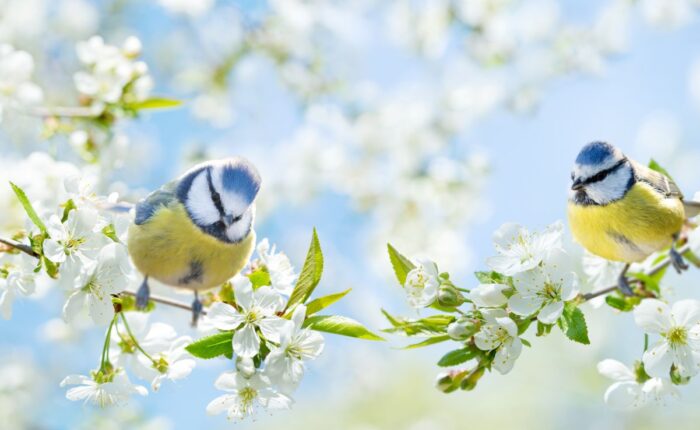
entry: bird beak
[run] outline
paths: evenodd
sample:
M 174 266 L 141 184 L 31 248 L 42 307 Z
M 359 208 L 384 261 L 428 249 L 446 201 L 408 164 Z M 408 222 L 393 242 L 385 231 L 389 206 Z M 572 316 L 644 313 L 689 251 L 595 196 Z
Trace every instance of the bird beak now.
M 576 191 L 580 190 L 584 188 L 584 185 L 583 181 L 579 178 L 574 181 L 571 186 L 571 190 Z
M 223 220 L 227 227 L 232 225 L 234 221 L 234 216 L 232 215 L 226 215 Z

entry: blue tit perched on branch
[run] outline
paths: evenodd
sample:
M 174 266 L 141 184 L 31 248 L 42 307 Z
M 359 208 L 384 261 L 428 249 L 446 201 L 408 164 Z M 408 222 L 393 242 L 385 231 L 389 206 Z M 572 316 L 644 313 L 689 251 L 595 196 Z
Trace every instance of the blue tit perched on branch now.
M 193 325 L 203 309 L 196 292 L 223 284 L 243 268 L 251 256 L 255 243 L 255 234 L 253 227 L 255 212 L 255 199 L 260 188 L 261 180 L 256 168 L 249 162 L 241 157 L 222 160 L 205 162 L 194 167 L 175 180 L 150 194 L 136 205 L 134 221 L 129 229 L 128 250 L 135 265 L 145 277 L 137 295 L 137 306 L 144 307 L 148 304 L 149 292 L 148 279 L 153 278 L 165 284 L 195 291 L 195 298 L 193 304 Z
M 568 206 L 568 217 L 574 238 L 590 252 L 606 259 L 627 263 L 618 281 L 618 286 L 624 294 L 631 295 L 632 291 L 625 275 L 631 263 L 642 261 L 655 252 L 670 247 L 670 258 L 675 269 L 679 272 L 689 268 L 675 247 L 686 218 L 700 213 L 700 202 L 684 202 L 682 193 L 674 182 L 668 177 L 628 158 L 618 149 L 605 142 L 593 142 L 583 147 L 577 157 L 571 177 L 572 181 Z

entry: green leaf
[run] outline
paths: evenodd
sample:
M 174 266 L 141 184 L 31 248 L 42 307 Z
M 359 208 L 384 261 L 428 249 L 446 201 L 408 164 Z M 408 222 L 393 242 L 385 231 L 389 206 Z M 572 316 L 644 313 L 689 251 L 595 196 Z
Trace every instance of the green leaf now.
M 406 278 L 408 274 L 415 266 L 410 260 L 398 252 L 391 244 L 387 244 L 390 260 L 394 271 L 396 275 L 397 279 L 402 286 L 405 284 Z
M 340 335 L 368 340 L 379 341 L 383 341 L 383 338 L 371 332 L 360 323 L 347 317 L 330 315 L 318 315 L 307 318 L 304 322 L 303 327 L 319 331 Z
M 46 273 L 52 278 L 54 279 L 58 278 L 59 273 L 59 269 L 57 264 L 52 262 L 47 258 L 42 256 L 40 259 L 41 263 L 45 269 Z
M 29 201 L 24 191 L 14 183 L 10 182 L 10 184 L 14 192 L 24 209 L 27 214 L 33 223 L 40 229 L 42 233 L 47 234 L 47 229 L 45 225 L 39 217 Z
M 553 325 L 548 324 L 544 324 L 539 321 L 537 321 L 537 329 L 536 336 L 539 337 L 547 335 L 551 332 Z
M 430 337 L 425 340 L 418 343 L 409 345 L 401 349 L 413 349 L 420 348 L 443 342 L 451 339 L 449 335 L 442 335 Z
M 165 109 L 178 107 L 183 103 L 179 100 L 159 97 L 153 97 L 143 101 L 129 104 L 127 108 L 135 110 L 150 109 Z
M 260 267 L 247 275 L 252 284 L 253 289 L 257 289 L 263 286 L 267 286 L 271 285 L 271 280 L 269 272 L 264 267 Z
M 670 179 L 671 180 L 673 180 L 671 176 L 665 168 L 664 168 L 657 162 L 653 159 L 651 159 L 648 165 L 649 168 L 664 175 Z
M 620 311 L 624 312 L 628 312 L 633 310 L 635 306 L 639 303 L 641 299 L 635 296 L 631 297 L 622 296 L 622 293 L 616 292 L 606 296 L 605 301 L 609 306 Z
M 392 333 L 401 332 L 409 336 L 443 334 L 446 332 L 447 326 L 457 319 L 451 315 L 434 315 L 419 319 L 406 319 L 390 315 L 386 310 L 382 309 L 382 312 L 392 325 L 394 327 L 381 331 Z
M 523 338 L 520 339 L 523 344 L 524 345 L 528 347 L 531 347 L 531 343 L 525 339 L 521 339 Z
M 202 338 L 188 345 L 185 349 L 193 356 L 204 359 L 209 359 L 224 355 L 231 358 L 233 353 L 232 344 L 233 331 L 225 331 L 217 334 Z
M 444 355 L 438 362 L 438 366 L 445 367 L 455 366 L 463 363 L 477 356 L 478 352 L 471 348 L 464 348 L 451 351 Z
M 559 319 L 558 324 L 561 329 L 569 339 L 579 343 L 588 345 L 590 342 L 588 335 L 587 326 L 583 312 L 573 304 L 567 303 L 561 318 Z
M 326 308 L 341 299 L 351 291 L 349 287 L 347 290 L 337 293 L 324 296 L 316 299 L 308 303 L 307 306 L 306 315 L 308 316 Z
M 316 229 L 314 228 L 311 242 L 304 265 L 294 289 L 288 302 L 287 309 L 298 303 L 304 303 L 312 293 L 320 281 L 323 270 L 324 261 L 322 252 Z

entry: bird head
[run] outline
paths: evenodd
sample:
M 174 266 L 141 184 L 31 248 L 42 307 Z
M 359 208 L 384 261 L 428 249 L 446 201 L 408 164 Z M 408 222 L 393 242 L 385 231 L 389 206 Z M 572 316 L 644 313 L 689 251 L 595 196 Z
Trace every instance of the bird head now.
M 582 204 L 589 204 L 604 205 L 622 198 L 634 183 L 634 173 L 631 163 L 620 150 L 605 142 L 592 142 L 583 147 L 577 156 L 571 176 L 572 182 L 569 196 L 571 201 Z
M 182 176 L 177 189 L 178 198 L 184 205 L 192 221 L 206 233 L 226 242 L 237 243 L 244 239 L 251 232 L 254 216 L 254 202 L 260 188 L 261 180 L 256 168 L 248 161 L 242 158 L 236 157 L 228 159 L 208 162 L 196 166 Z

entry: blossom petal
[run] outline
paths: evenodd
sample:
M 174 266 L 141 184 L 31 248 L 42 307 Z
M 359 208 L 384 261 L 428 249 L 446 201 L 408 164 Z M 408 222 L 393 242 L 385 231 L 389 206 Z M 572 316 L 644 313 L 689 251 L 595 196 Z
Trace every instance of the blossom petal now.
M 507 285 L 499 284 L 482 284 L 471 290 L 468 297 L 479 307 L 498 307 L 506 304 L 508 300 L 503 291 L 511 288 Z
M 556 301 L 558 302 L 553 302 L 546 305 L 540 310 L 537 317 L 539 321 L 545 324 L 553 324 L 561 317 L 564 307 L 564 303 L 560 301 Z
M 540 299 L 536 296 L 532 295 L 524 296 L 520 293 L 515 293 L 508 301 L 508 305 L 513 313 L 523 316 L 528 316 L 533 314 L 540 307 L 542 303 Z
M 110 295 L 106 294 L 97 295 L 95 294 L 90 294 L 87 299 L 88 305 L 88 312 L 93 321 L 94 322 L 99 325 L 108 325 L 114 316 L 114 309 Z
M 522 343 L 520 339 L 516 337 L 503 344 L 496 353 L 493 363 L 494 368 L 501 374 L 508 374 L 512 369 L 515 362 L 521 353 L 522 349 Z
M 648 333 L 665 333 L 673 324 L 669 308 L 666 303 L 656 299 L 645 299 L 634 309 L 634 317 L 636 324 Z
M 290 321 L 279 317 L 274 316 L 272 317 L 267 317 L 257 322 L 257 325 L 260 329 L 264 337 L 268 340 L 274 342 L 279 342 L 281 333 L 286 330 L 288 330 L 288 325 L 293 324 Z
M 672 315 L 676 325 L 688 327 L 697 323 L 700 322 L 700 301 L 692 299 L 686 299 L 674 303 L 671 310 Z
M 238 356 L 245 357 L 254 357 L 259 352 L 260 340 L 252 325 L 246 323 L 243 328 L 236 331 L 232 339 L 233 350 Z
M 232 281 L 234 288 L 234 292 L 237 304 L 246 310 L 251 308 L 253 304 L 253 289 L 252 284 L 248 278 L 244 276 L 240 275 L 236 275 Z
M 281 310 L 284 305 L 282 297 L 274 290 L 268 286 L 263 286 L 254 291 L 253 296 L 253 301 L 264 310 L 265 315 L 271 315 Z
M 612 380 L 620 382 L 623 381 L 635 381 L 635 376 L 631 369 L 619 361 L 612 359 L 606 359 L 599 362 L 597 366 L 597 369 L 600 374 Z
M 238 396 L 231 394 L 225 394 L 216 398 L 209 403 L 206 408 L 206 413 L 210 415 L 217 415 L 227 410 L 237 403 L 238 399 Z
M 212 325 L 218 329 L 223 330 L 233 330 L 239 327 L 245 319 L 245 317 L 229 304 L 221 302 L 215 302 L 210 307 L 207 313 L 207 318 Z
M 664 341 L 658 343 L 653 347 L 647 350 L 644 354 L 642 359 L 645 369 L 648 375 L 663 378 L 668 378 L 671 366 L 673 363 L 673 357 L 670 351 L 669 345 Z
M 626 381 L 622 382 L 617 382 L 611 385 L 606 391 L 604 397 L 605 403 L 612 408 L 622 410 L 629 410 L 638 408 L 646 403 L 646 399 L 641 390 L 641 386 L 637 383 L 633 381 Z

